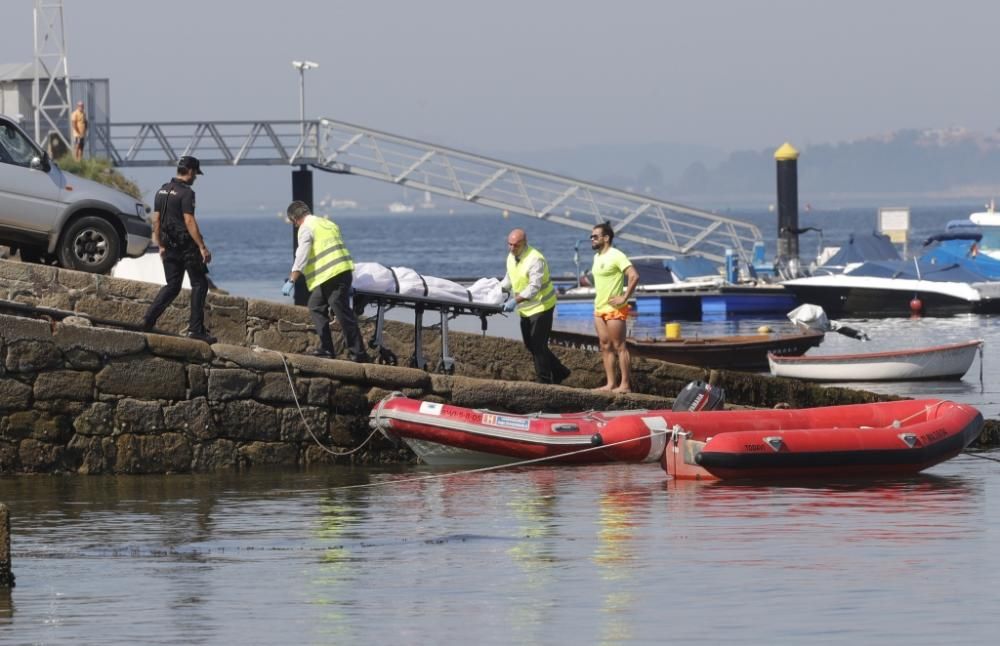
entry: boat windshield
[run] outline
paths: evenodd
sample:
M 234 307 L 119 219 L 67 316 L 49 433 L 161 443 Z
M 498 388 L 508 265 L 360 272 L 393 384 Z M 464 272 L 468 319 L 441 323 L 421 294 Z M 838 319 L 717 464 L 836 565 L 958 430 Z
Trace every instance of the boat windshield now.
M 981 231 L 983 236 L 979 244 L 980 249 L 985 252 L 993 251 L 994 252 L 1000 252 L 1000 226 L 996 227 L 981 227 Z

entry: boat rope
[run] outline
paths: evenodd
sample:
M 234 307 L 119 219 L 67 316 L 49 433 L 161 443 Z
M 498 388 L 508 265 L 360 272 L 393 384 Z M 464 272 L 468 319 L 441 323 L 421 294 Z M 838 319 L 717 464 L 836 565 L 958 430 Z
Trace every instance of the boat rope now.
M 347 456 L 357 452 L 369 443 L 372 438 L 378 431 L 378 427 L 360 444 L 355 448 L 343 451 L 334 450 L 322 443 L 315 433 L 305 417 L 297 396 L 295 385 L 286 359 L 283 353 L 256 345 L 251 347 L 252 351 L 259 353 L 266 352 L 270 352 L 278 355 L 282 362 L 284 367 L 293 399 L 300 417 L 307 431 L 314 441 L 316 445 L 324 451 L 335 456 Z
M 967 455 L 981 459 L 992 461 L 1000 463 L 1000 458 L 993 457 L 979 454 L 979 450 L 966 449 L 963 453 Z
M 369 483 L 336 487 L 332 487 L 331 490 L 342 490 L 368 488 L 398 484 L 407 484 L 420 481 L 433 480 L 499 470 L 509 468 L 515 468 L 572 456 L 657 436 L 671 434 L 669 430 L 656 430 L 650 429 L 650 433 L 641 437 L 629 438 L 615 442 L 598 446 L 587 447 L 574 451 L 509 463 L 451 472 Z
M 984 394 L 984 376 L 983 378 L 984 370 L 984 342 L 981 341 L 978 346 L 979 352 L 979 372 L 980 390 L 980 394 Z

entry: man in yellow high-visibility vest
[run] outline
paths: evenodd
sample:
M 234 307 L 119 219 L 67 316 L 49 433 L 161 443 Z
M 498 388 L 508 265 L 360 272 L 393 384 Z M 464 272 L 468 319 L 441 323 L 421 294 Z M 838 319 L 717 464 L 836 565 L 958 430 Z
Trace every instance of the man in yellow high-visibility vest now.
M 548 345 L 548 338 L 552 328 L 556 296 L 546 260 L 539 251 L 528 245 L 525 231 L 519 228 L 511 231 L 507 239 L 509 253 L 506 262 L 506 274 L 501 284 L 502 290 L 511 292 L 511 298 L 504 304 L 504 311 L 510 312 L 516 309 L 520 317 L 520 325 L 524 344 L 532 355 L 537 382 L 560 384 L 571 373 L 552 352 Z
M 370 362 L 370 358 L 363 348 L 360 330 L 350 302 L 350 294 L 353 277 L 353 260 L 341 237 L 339 227 L 330 220 L 312 215 L 309 205 L 297 200 L 291 203 L 286 212 L 289 221 L 298 228 L 297 249 L 291 273 L 282 290 L 284 295 L 290 296 L 299 277 L 304 276 L 310 294 L 308 305 L 320 342 L 319 347 L 311 353 L 315 356 L 330 358 L 336 355 L 329 325 L 331 309 L 341 327 L 350 359 L 360 363 Z

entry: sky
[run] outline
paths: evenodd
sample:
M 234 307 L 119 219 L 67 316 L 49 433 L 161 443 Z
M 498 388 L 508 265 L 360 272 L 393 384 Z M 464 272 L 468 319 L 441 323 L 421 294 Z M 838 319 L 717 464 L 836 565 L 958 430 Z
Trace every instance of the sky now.
M 617 0 L 553 0 L 287 1 L 264 3 L 230 0 L 174 0 L 166 4 L 132 0 L 64 0 L 70 75 L 111 79 L 111 120 L 295 119 L 299 113 L 298 76 L 290 61 L 303 58 L 321 63 L 306 75 L 306 117 L 325 116 L 407 136 L 493 155 L 601 144 L 684 143 L 730 150 L 776 148 L 788 140 L 798 147 L 855 139 L 903 128 L 964 128 L 989 134 L 1000 127 L 1000 87 L 995 70 L 995 31 L 1000 22 L 1000 4 L 994 0 L 881 0 Z M 32 0 L 4 0 L 0 62 L 32 61 Z

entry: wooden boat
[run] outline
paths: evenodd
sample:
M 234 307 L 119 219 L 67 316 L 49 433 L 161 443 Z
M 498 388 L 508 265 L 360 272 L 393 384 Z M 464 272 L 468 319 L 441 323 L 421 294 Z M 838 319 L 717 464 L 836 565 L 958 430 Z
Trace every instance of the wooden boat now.
M 401 440 L 414 451 L 421 460 L 432 465 L 494 465 L 534 459 L 552 458 L 545 463 L 594 463 L 614 461 L 641 462 L 656 462 L 665 447 L 666 435 L 638 425 L 634 430 L 637 435 L 609 454 L 608 447 L 594 449 L 592 443 L 593 434 L 614 418 L 638 414 L 642 411 L 622 411 L 519 415 L 416 400 L 394 393 L 379 402 L 370 413 L 370 425 L 392 440 Z
M 783 356 L 767 354 L 771 375 L 814 381 L 887 381 L 960 379 L 969 370 L 977 351 L 983 347 L 983 340 L 973 340 L 967 342 L 915 349 L 888 351 L 862 354 Z
M 957 455 L 978 437 L 983 423 L 982 415 L 972 406 L 936 399 L 925 399 L 789 410 L 737 410 L 696 412 L 667 412 L 614 419 L 598 432 L 594 443 L 606 445 L 611 456 L 631 438 L 640 435 L 644 428 L 655 428 L 671 434 L 661 462 L 668 475 L 679 479 L 817 477 L 877 477 L 913 474 Z
M 628 338 L 627 343 L 633 355 L 675 363 L 702 367 L 750 371 L 766 370 L 768 366 L 768 352 L 780 356 L 795 356 L 803 354 L 808 349 L 819 345 L 824 340 L 824 332 L 809 330 L 783 334 L 684 337 L 677 339 L 651 338 Z M 549 338 L 552 343 L 572 347 L 597 349 L 599 344 L 596 335 L 567 331 L 553 330 Z

